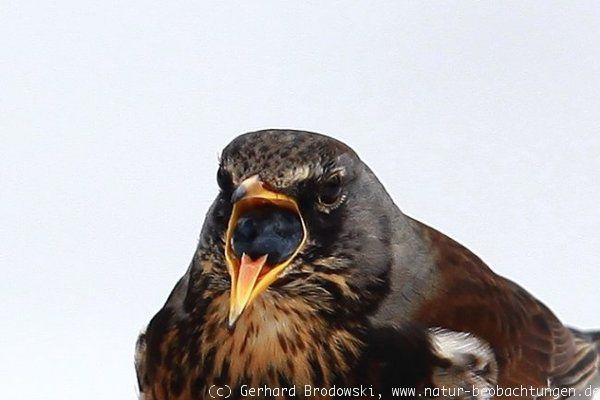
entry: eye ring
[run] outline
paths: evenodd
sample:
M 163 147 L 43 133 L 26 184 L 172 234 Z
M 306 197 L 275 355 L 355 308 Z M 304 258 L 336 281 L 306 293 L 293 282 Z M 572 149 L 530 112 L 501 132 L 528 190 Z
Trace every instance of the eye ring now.
M 317 198 L 318 203 L 321 208 L 327 210 L 332 210 L 338 207 L 345 200 L 346 196 L 343 190 L 341 176 L 337 174 L 331 177 L 325 181 L 320 185 L 319 192 Z

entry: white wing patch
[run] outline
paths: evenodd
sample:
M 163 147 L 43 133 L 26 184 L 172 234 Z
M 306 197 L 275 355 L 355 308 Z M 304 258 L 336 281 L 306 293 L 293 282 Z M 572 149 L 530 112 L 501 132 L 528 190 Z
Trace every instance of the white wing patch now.
M 487 400 L 492 398 L 492 391 L 497 383 L 498 369 L 494 353 L 487 342 L 469 333 L 457 332 L 439 328 L 434 328 L 429 330 L 431 342 L 439 357 L 448 360 L 449 367 L 435 367 L 432 382 L 437 389 L 431 397 L 478 400 Z

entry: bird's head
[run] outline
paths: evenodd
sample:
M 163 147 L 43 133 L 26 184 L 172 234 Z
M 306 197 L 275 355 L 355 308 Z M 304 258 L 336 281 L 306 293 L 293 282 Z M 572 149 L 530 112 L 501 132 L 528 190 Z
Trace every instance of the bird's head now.
M 206 225 L 202 235 L 211 235 L 221 245 L 230 282 L 229 326 L 233 326 L 245 309 L 267 290 L 274 290 L 284 296 L 308 296 L 314 303 L 319 296 L 325 309 L 339 308 L 348 313 L 370 313 L 389 288 L 388 274 L 392 259 L 391 243 L 392 229 L 391 200 L 375 176 L 349 146 L 331 138 L 310 132 L 283 130 L 270 130 L 248 133 L 237 137 L 223 151 L 217 176 L 220 192 L 206 219 L 215 221 Z

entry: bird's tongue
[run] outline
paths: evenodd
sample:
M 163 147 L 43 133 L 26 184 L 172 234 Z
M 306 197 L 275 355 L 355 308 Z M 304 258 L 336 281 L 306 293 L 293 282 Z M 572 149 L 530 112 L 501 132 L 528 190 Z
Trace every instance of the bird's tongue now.
M 253 261 L 247 254 L 243 254 L 240 264 L 236 290 L 236 299 L 238 304 L 243 307 L 246 305 L 251 295 L 253 289 L 259 277 L 268 271 L 265 264 L 269 255 L 264 255 Z

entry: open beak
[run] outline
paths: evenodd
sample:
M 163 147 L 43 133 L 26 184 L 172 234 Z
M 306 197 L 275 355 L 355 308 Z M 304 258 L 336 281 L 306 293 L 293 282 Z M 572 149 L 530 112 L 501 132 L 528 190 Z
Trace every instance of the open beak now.
M 225 253 L 228 271 L 231 277 L 231 285 L 230 306 L 228 322 L 228 326 L 232 329 L 245 308 L 260 294 L 268 288 L 279 276 L 284 269 L 291 263 L 302 247 L 306 239 L 306 227 L 298 206 L 295 200 L 290 197 L 266 188 L 256 174 L 242 182 L 232 195 L 233 207 L 226 234 Z M 303 234 L 301 242 L 292 254 L 285 260 L 275 265 L 267 265 L 268 253 L 254 259 L 245 254 L 240 257 L 235 254 L 232 243 L 237 221 L 243 215 L 250 210 L 266 205 L 279 207 L 296 213 L 302 225 Z

